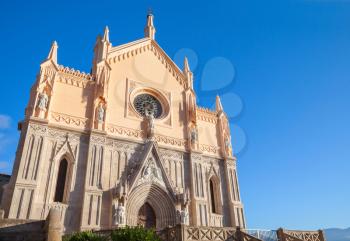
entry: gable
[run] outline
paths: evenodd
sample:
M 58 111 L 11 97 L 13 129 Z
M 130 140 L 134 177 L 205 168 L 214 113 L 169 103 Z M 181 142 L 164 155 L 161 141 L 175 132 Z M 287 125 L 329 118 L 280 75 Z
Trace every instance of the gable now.
M 164 85 L 165 77 L 167 81 L 172 80 L 183 88 L 186 88 L 187 84 L 184 76 L 182 72 L 178 67 L 164 51 L 154 40 L 146 39 L 140 39 L 142 40 L 135 41 L 128 44 L 122 45 L 112 48 L 108 54 L 107 61 L 112 67 L 112 73 L 113 71 L 113 66 L 124 66 L 123 71 L 127 71 L 128 67 L 135 72 L 136 78 L 139 78 L 146 82 L 150 81 Z
M 107 121 L 114 128 L 123 127 L 138 131 L 142 129 L 142 118 L 139 117 L 133 108 L 134 93 L 142 93 L 137 90 L 150 89 L 158 93 L 159 100 L 166 100 L 163 109 L 167 111 L 164 117 L 156 121 L 156 133 L 176 139 L 176 142 L 180 144 L 179 148 L 184 148 L 184 142 L 183 121 L 185 116 L 184 97 L 183 93 L 185 86 L 184 77 L 182 73 L 153 40 L 145 40 L 144 42 L 138 43 L 132 46 L 127 46 L 118 50 L 112 49 L 109 55 L 108 61 L 112 60 L 109 66 L 111 67 L 107 101 L 109 109 L 114 111 L 108 112 Z M 132 138 L 137 138 L 141 135 L 133 135 Z
M 158 185 L 169 193 L 175 198 L 175 193 L 174 188 L 167 174 L 163 165 L 163 161 L 158 150 L 157 144 L 153 141 L 150 141 L 144 145 L 146 145 L 144 151 L 142 155 L 136 171 L 131 176 L 129 180 L 129 190 L 131 191 L 138 186 L 146 183 L 151 184 Z

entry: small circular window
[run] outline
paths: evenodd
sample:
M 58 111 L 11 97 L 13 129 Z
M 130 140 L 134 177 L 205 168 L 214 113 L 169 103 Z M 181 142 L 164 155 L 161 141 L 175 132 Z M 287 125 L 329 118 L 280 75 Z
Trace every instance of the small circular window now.
M 133 103 L 134 107 L 138 113 L 142 116 L 147 116 L 145 115 L 153 114 L 154 118 L 160 118 L 163 112 L 162 106 L 159 100 L 154 97 L 153 95 L 147 94 L 143 93 L 145 94 L 140 94 L 135 97 Z

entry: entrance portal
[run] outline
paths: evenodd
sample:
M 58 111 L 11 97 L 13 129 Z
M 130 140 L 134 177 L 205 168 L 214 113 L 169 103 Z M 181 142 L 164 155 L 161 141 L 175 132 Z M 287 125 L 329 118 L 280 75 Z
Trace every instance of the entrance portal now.
M 138 222 L 137 224 L 146 228 L 156 228 L 156 216 L 154 211 L 152 207 L 146 202 L 140 209 L 138 213 Z

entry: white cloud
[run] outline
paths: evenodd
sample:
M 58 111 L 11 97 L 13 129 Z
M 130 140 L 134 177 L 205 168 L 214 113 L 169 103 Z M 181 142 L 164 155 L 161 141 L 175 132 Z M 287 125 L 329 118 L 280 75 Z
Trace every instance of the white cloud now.
M 11 122 L 11 117 L 7 115 L 4 115 L 0 114 L 0 129 L 5 129 L 10 128 Z

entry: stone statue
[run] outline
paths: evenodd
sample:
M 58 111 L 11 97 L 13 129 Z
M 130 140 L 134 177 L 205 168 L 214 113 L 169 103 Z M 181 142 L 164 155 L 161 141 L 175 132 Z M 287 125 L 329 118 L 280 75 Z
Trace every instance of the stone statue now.
M 97 109 L 97 119 L 99 123 L 105 122 L 104 121 L 105 110 L 102 105 L 102 104 L 100 104 Z
M 161 170 L 157 165 L 152 158 L 150 158 L 148 163 L 143 172 L 142 171 L 142 176 L 140 180 L 139 179 L 139 183 L 150 182 L 156 182 L 161 185 L 163 186 L 165 185 Z
M 152 138 L 154 135 L 154 111 L 151 109 L 146 109 L 145 112 L 147 124 L 147 136 L 148 138 Z
M 114 205 L 114 209 L 115 211 L 113 217 L 114 220 L 113 220 L 114 225 L 124 225 L 125 223 L 125 207 L 120 203 L 119 202 L 118 207 L 116 203 Z
M 118 210 L 117 202 L 114 202 L 113 207 L 113 223 L 114 225 L 118 225 L 117 208 Z
M 225 149 L 228 156 L 232 156 L 232 146 L 230 141 L 229 138 L 226 137 L 225 140 Z
M 40 94 L 39 93 L 39 98 L 37 106 L 40 110 L 44 110 L 45 111 L 47 107 L 48 101 L 48 97 L 46 93 L 44 92 Z
M 191 130 L 191 143 L 193 144 L 198 141 L 198 131 L 196 127 L 192 127 Z
M 145 170 L 143 176 L 143 178 L 147 179 L 151 176 L 149 175 L 152 175 L 152 169 L 150 165 L 148 165 Z
M 187 207 L 191 199 L 190 194 L 190 192 L 188 188 L 186 188 L 184 193 L 183 196 L 183 201 L 185 206 Z
M 189 225 L 189 214 L 187 208 L 188 207 L 186 207 L 182 209 L 180 213 L 180 223 L 185 225 Z

